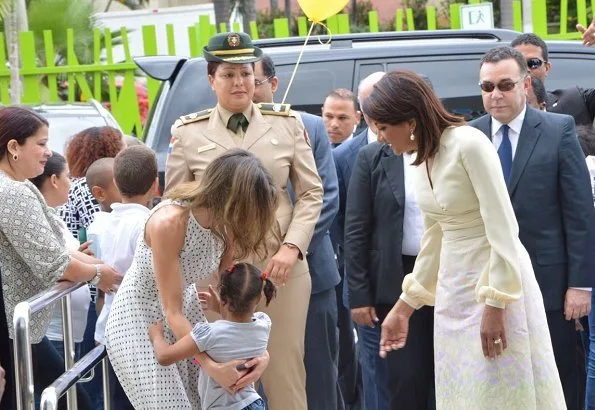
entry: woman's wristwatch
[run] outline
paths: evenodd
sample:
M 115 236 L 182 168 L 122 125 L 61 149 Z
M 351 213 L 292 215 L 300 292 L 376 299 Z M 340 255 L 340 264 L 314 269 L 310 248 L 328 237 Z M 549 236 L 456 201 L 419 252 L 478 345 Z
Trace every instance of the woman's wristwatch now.
M 294 249 L 298 250 L 298 259 L 302 260 L 303 258 L 303 256 L 299 248 L 299 247 L 294 244 L 287 242 L 285 242 L 281 245 L 285 246 L 290 249 Z
M 96 272 L 95 276 L 89 281 L 87 282 L 89 285 L 96 286 L 100 281 L 102 276 L 102 272 L 100 268 L 100 265 L 97 264 L 93 266 L 95 266 Z

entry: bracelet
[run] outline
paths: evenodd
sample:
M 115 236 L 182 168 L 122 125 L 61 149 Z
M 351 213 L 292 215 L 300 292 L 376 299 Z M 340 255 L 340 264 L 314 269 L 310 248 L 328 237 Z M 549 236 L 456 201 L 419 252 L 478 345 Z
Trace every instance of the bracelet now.
M 299 252 L 299 248 L 295 245 L 291 243 L 287 242 L 285 242 L 281 245 L 288 247 L 290 249 L 298 249 Z
M 298 250 L 298 259 L 302 260 L 303 258 L 303 256 L 299 247 L 292 243 L 286 242 L 285 241 L 282 245 L 287 247 L 288 248 L 293 250 L 294 249 Z
M 89 285 L 96 286 L 100 281 L 102 276 L 102 272 L 98 264 L 95 265 L 96 272 L 95 276 L 90 280 L 87 282 Z

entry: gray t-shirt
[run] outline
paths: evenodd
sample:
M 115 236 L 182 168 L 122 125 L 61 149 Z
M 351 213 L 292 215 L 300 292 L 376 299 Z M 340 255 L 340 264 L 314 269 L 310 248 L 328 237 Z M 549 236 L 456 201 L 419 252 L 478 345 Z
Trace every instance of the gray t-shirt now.
M 250 359 L 263 355 L 267 348 L 271 325 L 271 321 L 267 314 L 260 312 L 256 312 L 251 323 L 240 323 L 221 320 L 210 323 L 198 323 L 194 326 L 191 334 L 199 349 L 207 354 L 216 362 L 222 363 L 238 359 Z M 201 409 L 205 410 L 216 409 L 240 410 L 260 398 L 253 386 L 249 386 L 232 396 L 212 378 L 211 378 L 201 369 L 198 382 L 198 389 L 201 401 Z

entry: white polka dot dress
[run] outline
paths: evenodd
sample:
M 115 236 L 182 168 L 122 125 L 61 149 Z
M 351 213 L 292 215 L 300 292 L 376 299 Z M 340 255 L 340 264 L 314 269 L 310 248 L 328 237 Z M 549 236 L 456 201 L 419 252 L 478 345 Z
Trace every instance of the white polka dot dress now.
M 117 376 L 133 406 L 136 410 L 157 409 L 200 409 L 197 383 L 199 371 L 198 365 L 186 360 L 167 367 L 162 366 L 157 363 L 148 335 L 148 326 L 159 320 L 164 320 L 165 336 L 170 343 L 175 341 L 173 334 L 164 318 L 164 314 L 159 300 L 152 260 L 152 251 L 144 242 L 144 230 L 138 242 L 133 262 L 125 276 L 112 304 L 105 332 L 109 358 Z M 180 261 L 185 288 L 184 297 L 184 315 L 192 324 L 206 320 L 193 285 L 196 281 L 204 279 L 217 270 L 223 252 L 223 243 L 211 231 L 201 227 L 190 213 L 183 249 L 180 254 Z M 173 203 L 165 200 L 151 212 L 149 217 L 159 209 Z

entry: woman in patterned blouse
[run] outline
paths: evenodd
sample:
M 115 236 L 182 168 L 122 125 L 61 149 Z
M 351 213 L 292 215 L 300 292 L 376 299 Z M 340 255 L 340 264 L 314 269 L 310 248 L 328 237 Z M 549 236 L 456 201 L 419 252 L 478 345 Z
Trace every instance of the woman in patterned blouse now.
M 107 265 L 92 265 L 93 258 L 77 251 L 68 251 L 60 229 L 60 220 L 54 210 L 47 205 L 40 192 L 28 179 L 36 176 L 43 172 L 45 164 L 51 155 L 48 145 L 48 123 L 44 118 L 27 109 L 18 107 L 0 108 L 0 261 L 2 280 L 2 290 L 11 348 L 14 337 L 13 314 L 15 305 L 49 288 L 59 280 L 78 282 L 90 282 L 106 292 L 113 291 L 122 280 L 122 276 Z M 32 346 L 34 386 L 38 394 L 63 372 L 63 361 L 45 336 L 52 310 L 50 306 L 32 315 L 30 322 L 30 342 Z M 7 394 L 2 403 L 3 408 L 16 408 L 14 401 L 15 385 L 9 380 Z M 91 408 L 90 401 L 87 395 L 79 391 L 79 408 Z M 8 378 L 12 377 L 13 368 L 6 371 Z M 59 408 L 67 408 L 62 401 Z

